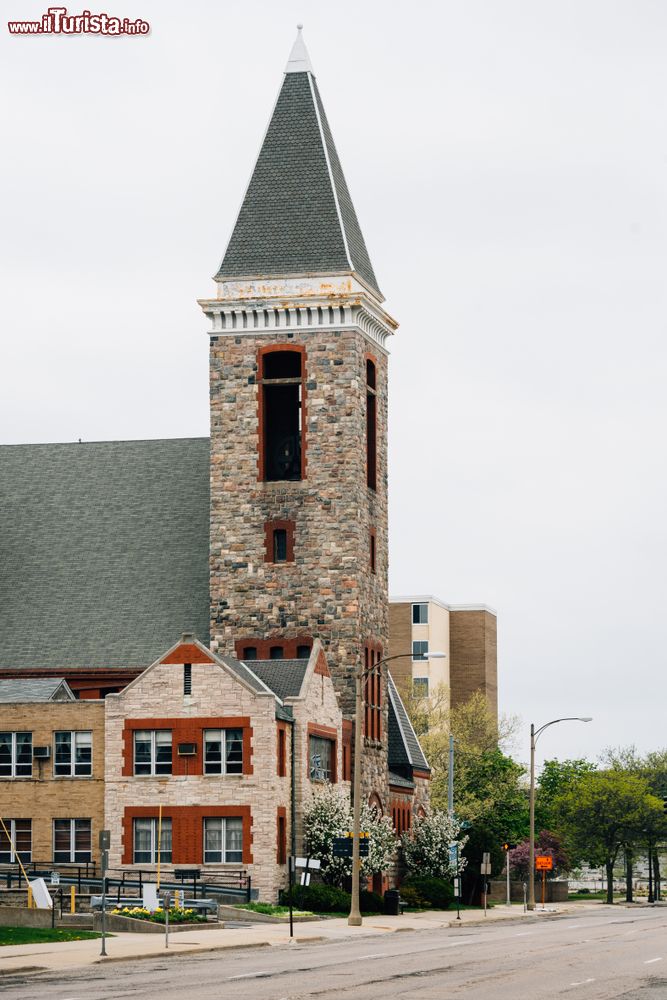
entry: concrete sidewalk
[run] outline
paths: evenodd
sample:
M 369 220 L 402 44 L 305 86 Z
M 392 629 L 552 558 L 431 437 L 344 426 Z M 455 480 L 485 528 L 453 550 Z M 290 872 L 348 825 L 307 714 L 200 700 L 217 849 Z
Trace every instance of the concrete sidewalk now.
M 240 927 L 198 930 L 169 935 L 169 948 L 165 950 L 164 935 L 118 933 L 106 942 L 107 958 L 100 957 L 101 939 L 20 945 L 0 947 L 0 984 L 2 973 L 57 971 L 99 963 L 207 952 L 226 949 L 283 946 L 289 944 L 289 926 L 280 924 L 258 924 Z M 503 920 L 535 920 L 586 908 L 590 905 L 578 903 L 570 906 L 554 904 L 543 913 L 540 909 L 524 914 L 521 906 L 497 905 L 487 911 L 486 917 L 478 910 L 462 910 L 458 921 L 454 911 L 430 911 L 393 916 L 378 915 L 365 918 L 360 928 L 350 927 L 344 917 L 294 924 L 294 940 L 299 944 L 364 936 L 372 937 L 394 932 L 426 929 L 463 928 L 490 924 Z

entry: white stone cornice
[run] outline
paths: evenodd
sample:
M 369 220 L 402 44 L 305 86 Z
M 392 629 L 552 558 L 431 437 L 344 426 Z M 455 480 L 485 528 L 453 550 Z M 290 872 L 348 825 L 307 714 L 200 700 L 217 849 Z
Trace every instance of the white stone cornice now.
M 309 332 L 327 330 L 356 329 L 386 352 L 388 339 L 397 328 L 397 323 L 352 275 L 346 274 L 327 277 L 305 275 L 301 277 L 227 280 L 218 283 L 218 298 L 197 300 L 211 323 L 210 336 L 274 335 L 278 332 Z

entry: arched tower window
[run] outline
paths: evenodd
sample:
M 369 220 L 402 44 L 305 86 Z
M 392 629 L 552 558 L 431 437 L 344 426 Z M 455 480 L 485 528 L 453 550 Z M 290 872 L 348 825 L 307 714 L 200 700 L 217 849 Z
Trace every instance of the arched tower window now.
M 303 478 L 302 452 L 303 448 L 303 352 L 299 350 L 272 350 L 260 355 L 260 387 L 261 399 L 260 448 L 260 478 L 266 481 L 295 481 Z
M 370 359 L 366 360 L 366 406 L 367 428 L 367 486 L 376 491 L 377 475 L 377 409 L 376 386 L 376 364 Z

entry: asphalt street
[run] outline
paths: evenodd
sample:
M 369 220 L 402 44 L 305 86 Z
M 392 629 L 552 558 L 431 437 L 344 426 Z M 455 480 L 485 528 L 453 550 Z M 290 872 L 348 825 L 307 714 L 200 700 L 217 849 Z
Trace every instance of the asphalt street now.
M 487 927 L 399 932 L 372 938 L 363 937 L 306 945 L 268 947 L 138 961 L 112 962 L 66 973 L 6 975 L 0 981 L 2 1000 L 102 1000 L 128 997 L 191 1000 L 305 1000 L 311 996 L 323 1000 L 445 1000 L 450 997 L 480 1000 L 550 1000 L 561 995 L 583 1000 L 667 1000 L 667 911 L 651 909 L 618 911 L 547 917 L 524 922 L 494 922 Z

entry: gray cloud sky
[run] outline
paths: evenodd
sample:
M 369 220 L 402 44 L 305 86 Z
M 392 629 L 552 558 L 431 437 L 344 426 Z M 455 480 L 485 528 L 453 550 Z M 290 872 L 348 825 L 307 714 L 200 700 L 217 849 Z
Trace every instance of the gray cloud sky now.
M 208 294 L 279 86 L 297 21 L 302 21 L 327 112 L 388 308 L 402 324 L 391 350 L 391 587 L 394 592 L 432 592 L 453 603 L 485 601 L 499 610 L 501 705 L 537 724 L 562 714 L 592 714 L 594 724 L 551 729 L 541 745 L 546 756 L 595 755 L 607 744 L 636 742 L 642 750 L 664 744 L 664 633 L 667 481 L 665 451 L 667 177 L 667 8 L 657 0 L 502 1 L 418 3 L 194 2 L 123 0 L 107 11 L 152 22 L 146 38 L 12 37 L 0 29 L 3 153 L 0 257 L 3 361 L 0 436 L 3 442 L 203 435 L 208 432 L 206 323 L 194 300 Z M 40 17 L 47 3 L 7 0 L 5 18 Z

